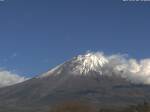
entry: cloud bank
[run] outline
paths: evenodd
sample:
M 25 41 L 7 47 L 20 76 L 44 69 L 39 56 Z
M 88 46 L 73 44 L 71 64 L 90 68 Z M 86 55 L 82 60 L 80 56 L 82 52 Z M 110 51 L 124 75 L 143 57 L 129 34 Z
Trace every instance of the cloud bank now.
M 103 74 L 108 75 L 112 75 L 114 74 L 122 77 L 125 78 L 130 81 L 134 83 L 141 84 L 150 84 L 150 58 L 138 60 L 131 58 L 129 58 L 123 55 L 117 54 L 108 56 L 104 55 L 105 54 L 101 52 L 97 52 L 102 55 L 103 55 L 106 60 L 108 60 L 108 64 L 107 62 L 103 67 L 103 71 L 102 69 Z
M 5 70 L 0 70 L 0 87 L 3 87 L 13 85 L 24 81 L 28 79 L 28 78 L 23 77 L 9 71 Z

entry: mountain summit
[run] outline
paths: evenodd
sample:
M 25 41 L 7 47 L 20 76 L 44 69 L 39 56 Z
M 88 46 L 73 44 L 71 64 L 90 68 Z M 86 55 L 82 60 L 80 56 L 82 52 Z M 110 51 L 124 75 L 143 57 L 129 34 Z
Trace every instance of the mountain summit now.
M 72 65 L 74 65 L 73 70 L 75 72 L 77 72 L 81 74 L 87 74 L 92 71 L 101 73 L 102 75 L 102 70 L 101 70 L 103 66 L 107 63 L 108 63 L 108 60 L 104 57 L 102 53 L 87 53 L 84 55 L 80 55 L 74 58 L 73 59 L 71 62 Z
M 54 68 L 40 76 L 41 77 L 47 76 L 55 73 L 55 76 L 57 73 L 57 75 L 61 73 L 64 70 L 69 73 L 76 75 L 87 75 L 91 72 L 96 72 L 100 74 L 102 74 L 102 69 L 104 66 L 104 65 L 108 63 L 108 61 L 103 54 L 104 53 L 95 52 L 97 53 L 91 52 L 89 52 L 83 55 L 79 55 L 68 61 L 63 64 L 60 65 Z

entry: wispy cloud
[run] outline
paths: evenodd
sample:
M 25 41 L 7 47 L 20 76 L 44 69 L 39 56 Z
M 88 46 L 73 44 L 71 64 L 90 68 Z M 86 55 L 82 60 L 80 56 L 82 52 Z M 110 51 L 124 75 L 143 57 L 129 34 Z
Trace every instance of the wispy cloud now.
M 0 0 L 0 2 L 4 2 L 6 0 Z
M 46 59 L 42 60 L 42 63 L 49 63 L 51 61 L 49 59 Z
M 13 53 L 12 54 L 8 56 L 3 59 L 1 59 L 1 63 L 7 63 L 12 60 L 16 59 L 18 57 L 18 53 L 15 52 Z
M 12 59 L 18 56 L 18 54 L 17 53 L 13 53 L 10 57 Z

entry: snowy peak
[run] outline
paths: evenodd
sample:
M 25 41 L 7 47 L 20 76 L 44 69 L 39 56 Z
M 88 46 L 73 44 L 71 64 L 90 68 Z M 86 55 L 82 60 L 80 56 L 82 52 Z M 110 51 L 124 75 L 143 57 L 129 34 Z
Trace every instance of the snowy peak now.
M 89 52 L 83 55 L 80 55 L 74 58 L 73 59 L 71 62 L 74 66 L 75 65 L 73 69 L 73 72 L 76 72 L 82 74 L 87 74 L 92 71 L 92 72 L 95 71 L 93 72 L 98 72 L 102 74 L 102 68 L 107 62 L 108 64 L 108 61 L 103 54 L 104 53 L 95 52 L 97 53 L 91 52 Z
M 39 76 L 39 77 L 54 76 L 58 75 L 62 73 L 69 74 L 82 75 L 86 75 L 91 72 L 96 72 L 102 74 L 102 69 L 104 65 L 108 63 L 108 59 L 102 54 L 104 53 L 98 52 L 89 52 L 82 55 L 79 55 L 68 61 L 64 63 L 59 65 L 45 73 Z

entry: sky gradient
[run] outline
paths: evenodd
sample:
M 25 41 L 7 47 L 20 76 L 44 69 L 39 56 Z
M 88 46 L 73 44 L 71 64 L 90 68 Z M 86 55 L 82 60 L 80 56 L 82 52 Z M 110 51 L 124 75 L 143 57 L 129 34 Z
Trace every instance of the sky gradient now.
M 112 54 L 116 53 L 127 54 L 131 57 L 138 59 L 146 58 L 150 58 L 150 12 L 150 2 L 122 2 L 122 0 L 29 0 L 6 0 L 0 3 L 0 68 L 9 70 L 25 76 L 30 77 L 37 75 L 44 72 L 53 67 L 79 54 L 86 52 L 87 50 L 96 51 L 102 51 L 107 54 Z

